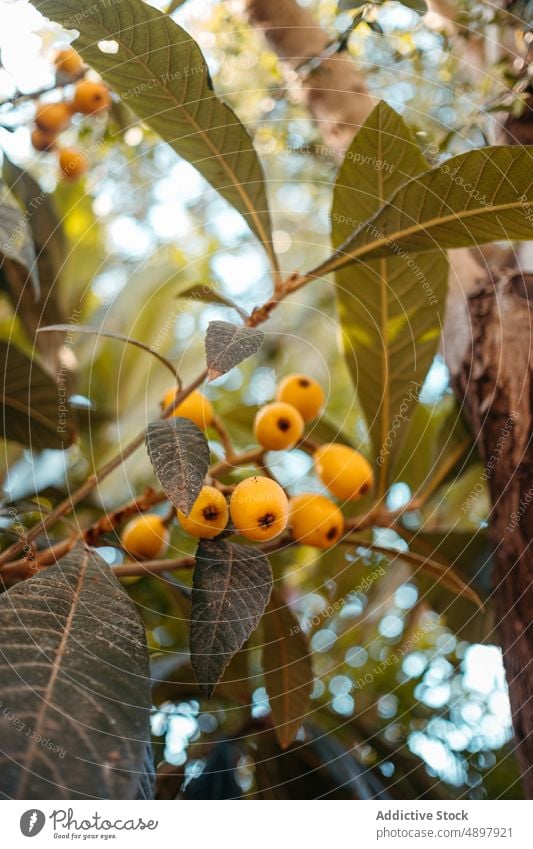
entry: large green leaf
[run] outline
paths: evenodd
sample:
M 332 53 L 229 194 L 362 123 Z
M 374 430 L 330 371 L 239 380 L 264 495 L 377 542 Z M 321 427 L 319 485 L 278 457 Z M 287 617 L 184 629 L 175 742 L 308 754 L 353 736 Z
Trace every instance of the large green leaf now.
M 398 452 L 418 392 L 437 349 L 445 303 L 448 264 L 444 253 L 435 251 L 404 258 L 392 255 L 336 271 L 336 287 L 347 362 L 369 427 L 384 486 L 391 461 Z M 375 108 L 349 148 L 336 182 L 331 216 L 333 241 L 336 247 L 346 240 L 353 229 L 354 217 L 359 221 L 368 219 L 385 204 L 402 184 L 428 167 L 415 140 L 401 118 L 383 100 Z
M 22 209 L 4 183 L 0 180 L 0 270 L 5 274 L 8 269 L 12 269 L 25 283 L 29 283 L 36 298 L 39 293 L 39 285 L 38 274 L 35 259 L 35 251 L 31 232 L 28 222 L 28 216 L 24 214 Z
M 117 3 L 96 3 L 92 0 L 33 0 L 33 5 L 46 16 L 65 27 L 79 29 L 80 36 L 75 45 L 85 60 L 97 70 L 128 106 L 180 154 L 195 166 L 214 188 L 244 216 L 249 226 L 261 241 L 275 266 L 275 258 L 272 246 L 270 222 L 262 168 L 249 135 L 231 108 L 216 97 L 205 60 L 196 42 L 168 16 L 140 0 Z M 113 54 L 101 52 L 98 43 L 105 40 L 117 42 L 118 50 Z
M 24 284 L 24 278 L 6 268 L 5 280 L 18 317 L 22 322 L 30 339 L 34 341 L 49 370 L 55 374 L 60 364 L 60 349 L 64 341 L 65 334 L 61 332 L 35 337 L 36 330 L 41 326 L 65 322 L 67 317 L 58 294 L 59 279 L 67 251 L 63 230 L 51 196 L 44 191 L 28 172 L 21 169 L 4 156 L 3 175 L 8 186 L 23 208 L 34 242 L 40 286 L 40 297 L 37 301 L 33 289 Z
M 2 626 L 0 641 L 0 664 L 2 684 L 0 723 L 0 794 L 7 798 L 29 799 L 132 798 L 149 795 L 149 782 L 144 780 L 149 737 L 150 675 L 143 627 L 134 606 L 107 565 L 96 553 L 79 546 L 56 565 L 7 591 L 0 599 Z
M 313 674 L 309 647 L 297 619 L 281 595 L 274 588 L 263 621 L 264 644 L 263 649 L 263 667 L 267 692 L 275 724 L 274 729 L 281 747 L 285 749 L 292 743 L 298 731 L 310 712 L 310 698 L 313 682 Z
M 75 420 L 66 400 L 66 390 L 64 384 L 57 384 L 39 365 L 13 346 L 4 342 L 0 342 L 0 397 L 1 407 L 0 436 L 17 441 L 34 449 L 67 447 L 74 441 L 76 434 Z
M 410 252 L 429 251 L 483 244 L 499 239 L 528 240 L 533 237 L 533 147 L 499 146 L 478 149 L 455 157 L 400 187 L 391 200 L 367 222 L 355 212 L 351 222 L 357 229 L 340 244 L 336 253 L 313 271 L 313 275 L 320 275 L 343 267 L 355 261 L 368 261 L 393 254 L 408 260 Z

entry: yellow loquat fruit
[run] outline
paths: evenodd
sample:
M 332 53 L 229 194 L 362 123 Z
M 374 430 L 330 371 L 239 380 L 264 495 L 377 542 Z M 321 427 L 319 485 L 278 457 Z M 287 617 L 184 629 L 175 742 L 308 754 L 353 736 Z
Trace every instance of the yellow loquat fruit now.
M 267 541 L 277 536 L 286 528 L 288 521 L 288 500 L 282 487 L 276 482 L 269 478 L 262 476 L 253 476 L 242 481 L 235 487 L 230 500 L 230 514 L 236 529 L 244 536 L 255 541 Z

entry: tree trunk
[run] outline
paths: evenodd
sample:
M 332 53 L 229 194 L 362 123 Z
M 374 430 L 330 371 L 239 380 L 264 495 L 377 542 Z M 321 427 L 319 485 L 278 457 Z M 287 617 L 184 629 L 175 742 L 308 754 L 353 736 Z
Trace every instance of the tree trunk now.
M 455 393 L 464 401 L 484 464 L 492 502 L 490 533 L 494 551 L 493 596 L 499 628 L 509 691 L 516 742 L 516 752 L 527 798 L 533 798 L 533 711 L 532 707 L 533 645 L 532 611 L 533 605 L 533 358 L 531 343 L 533 311 L 528 296 L 533 290 L 533 275 L 510 273 L 501 275 L 497 281 L 488 279 L 467 299 L 472 330 L 472 343 L 454 380 Z
M 340 49 L 331 55 L 325 56 L 315 63 L 313 69 L 300 76 L 307 105 L 316 122 L 333 158 L 342 159 L 356 132 L 365 121 L 376 102 L 369 94 L 363 77 L 347 50 Z M 326 32 L 318 25 L 309 11 L 294 0 L 246 0 L 246 13 L 251 24 L 264 32 L 267 41 L 276 54 L 294 68 L 322 56 L 329 46 L 331 40 Z

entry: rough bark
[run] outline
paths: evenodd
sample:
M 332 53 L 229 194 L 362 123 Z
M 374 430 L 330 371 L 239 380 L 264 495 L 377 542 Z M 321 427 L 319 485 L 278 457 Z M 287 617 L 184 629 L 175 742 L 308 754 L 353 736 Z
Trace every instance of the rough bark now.
M 533 676 L 533 548 L 533 353 L 531 343 L 533 324 L 533 309 L 528 297 L 532 290 L 533 276 L 512 273 L 499 275 L 497 280 L 487 278 L 467 300 L 472 330 L 472 343 L 454 379 L 455 391 L 465 404 L 484 464 L 491 495 L 490 533 L 494 550 L 494 600 L 500 633 L 511 704 L 518 762 L 522 773 L 524 790 L 528 798 L 533 798 L 533 718 L 531 681 Z
M 336 158 L 341 159 L 358 129 L 364 122 L 375 104 L 374 99 L 369 95 L 364 78 L 347 50 L 342 50 L 324 58 L 310 71 L 302 76 L 301 80 L 307 105 L 319 128 L 322 136 Z M 246 0 L 246 13 L 251 24 L 262 31 L 274 52 L 294 68 L 322 55 L 331 42 L 330 36 L 317 24 L 309 10 L 301 6 L 294 0 Z

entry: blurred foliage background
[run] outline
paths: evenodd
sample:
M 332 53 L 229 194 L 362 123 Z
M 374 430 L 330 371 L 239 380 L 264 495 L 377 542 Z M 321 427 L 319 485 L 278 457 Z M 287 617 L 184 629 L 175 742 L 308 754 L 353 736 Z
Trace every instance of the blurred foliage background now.
M 403 534 L 377 529 L 373 541 L 399 550 L 393 562 L 361 546 L 322 553 L 303 547 L 273 557 L 275 577 L 312 648 L 315 678 L 312 709 L 297 745 L 283 754 L 271 733 L 258 649 L 260 634 L 236 657 L 211 702 L 201 699 L 187 659 L 187 599 L 179 589 L 191 576 L 176 573 L 177 584 L 148 577 L 128 588 L 145 622 L 157 677 L 168 679 L 155 688 L 154 739 L 158 761 L 163 761 L 160 793 L 190 797 L 337 798 L 386 794 L 399 798 L 520 798 L 504 676 L 489 606 L 482 612 L 425 576 L 400 553 L 435 547 L 486 595 L 491 571 L 484 532 L 488 501 L 481 468 L 451 394 L 445 364 L 438 356 L 426 380 L 387 502 L 391 508 L 404 506 L 432 468 L 438 482 L 420 512 L 407 515 Z M 53 84 L 52 53 L 67 37 L 22 0 L 0 0 L 0 143 L 8 158 L 39 182 L 43 211 L 57 215 L 67 248 L 56 283 L 49 296 L 47 322 L 62 320 L 104 327 L 140 339 L 177 363 L 183 379 L 194 377 L 203 354 L 203 333 L 209 320 L 236 317 L 224 304 L 180 296 L 194 285 L 207 283 L 248 310 L 268 297 L 271 285 L 264 255 L 239 216 L 196 173 L 116 102 L 109 119 L 77 119 L 64 136 L 90 153 L 90 172 L 81 183 L 58 183 L 54 158 L 31 150 L 28 128 L 34 109 L 32 99 L 1 105 L 18 91 L 27 93 Z M 276 244 L 284 273 L 318 264 L 328 251 L 328 219 L 335 165 L 324 152 L 302 100 L 296 73 L 285 69 L 244 20 L 241 3 L 187 0 L 172 13 L 204 50 L 218 92 L 225 96 L 253 134 L 267 173 Z M 447 47 L 446 37 L 405 3 L 376 2 L 349 35 L 348 48 L 363 68 L 371 91 L 401 113 L 419 137 L 421 147 L 455 153 L 488 142 L 491 118 L 481 105 L 500 102 L 512 81 L 513 68 L 496 65 L 473 86 Z M 31 452 L 10 442 L 2 445 L 3 496 L 7 501 L 39 495 L 44 506 L 75 486 L 155 417 L 169 377 L 151 356 L 110 339 L 74 336 L 69 347 L 75 382 L 72 391 L 81 426 L 80 441 L 66 451 Z M 327 390 L 327 411 L 310 435 L 317 439 L 342 438 L 365 451 L 367 431 L 339 345 L 339 332 L 330 285 L 320 281 L 289 299 L 266 326 L 266 342 L 259 354 L 206 389 L 240 450 L 252 446 L 251 424 L 256 406 L 272 398 L 276 377 L 302 368 L 319 379 Z M 84 524 L 155 483 L 149 460 L 140 451 L 78 508 L 76 521 Z M 308 455 L 295 451 L 270 456 L 273 472 L 291 493 L 318 487 Z M 0 298 L 0 337 L 41 355 L 5 293 Z M 329 0 L 308 3 L 333 38 L 350 26 L 350 12 Z M 499 13 L 483 3 L 464 3 L 467 27 L 482 32 Z M 193 543 L 174 528 L 169 557 L 191 552 Z M 122 557 L 110 538 L 102 552 L 112 564 Z M 223 452 L 212 433 L 213 451 Z

